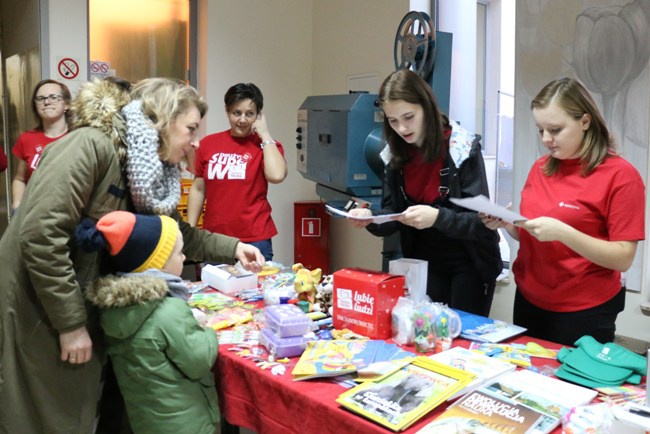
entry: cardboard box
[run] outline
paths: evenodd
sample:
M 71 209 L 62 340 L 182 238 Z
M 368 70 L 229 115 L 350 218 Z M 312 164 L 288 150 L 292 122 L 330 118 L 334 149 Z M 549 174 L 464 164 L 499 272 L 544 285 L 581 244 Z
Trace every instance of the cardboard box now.
M 243 290 L 256 288 L 258 284 L 258 276 L 254 273 L 245 270 L 233 265 L 223 264 L 221 265 L 208 265 L 204 266 L 201 272 L 201 280 L 210 286 L 228 295 L 236 295 Z
M 341 329 L 345 328 L 373 339 L 387 339 L 392 336 L 391 313 L 400 296 L 404 295 L 405 276 L 393 275 L 387 273 L 356 268 L 348 268 L 333 272 L 333 324 L 336 329 Z

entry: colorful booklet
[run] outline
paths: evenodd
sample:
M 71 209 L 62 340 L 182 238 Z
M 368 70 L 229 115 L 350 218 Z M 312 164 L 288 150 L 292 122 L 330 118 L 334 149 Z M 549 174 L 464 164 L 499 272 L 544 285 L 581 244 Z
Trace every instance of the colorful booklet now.
M 481 353 L 460 347 L 454 347 L 445 351 L 429 356 L 430 359 L 467 371 L 477 376 L 469 385 L 449 398 L 451 400 L 466 394 L 471 391 L 476 389 L 485 383 L 498 376 L 504 373 L 514 371 L 516 366 L 503 360 L 487 356 Z
M 524 344 L 515 344 L 517 343 L 507 344 L 490 343 L 480 342 L 472 342 L 470 345 L 470 350 L 484 354 L 492 358 L 501 360 L 518 366 L 527 367 L 532 366 L 530 355 L 526 350 Z
M 411 363 L 381 380 L 374 382 L 365 382 L 343 393 L 337 398 L 337 402 L 347 409 L 363 416 L 394 431 L 400 431 L 407 428 L 456 392 L 467 386 L 475 378 L 472 374 L 432 360 L 423 356 L 418 356 Z
M 497 343 L 524 333 L 527 329 L 505 321 L 497 320 L 456 309 L 454 309 L 458 314 L 461 320 L 462 326 L 460 337 L 473 341 Z
M 532 408 L 486 390 L 479 389 L 468 393 L 449 407 L 433 421 L 418 431 L 417 434 L 435 434 L 451 432 L 456 433 L 471 433 L 498 434 L 502 433 L 515 434 L 529 434 L 535 432 L 537 424 L 544 418 L 544 414 Z
M 292 372 L 293 380 L 297 381 L 315 378 L 337 376 L 352 373 L 371 364 L 375 359 L 377 351 L 386 342 L 378 340 L 320 340 L 309 342 Z

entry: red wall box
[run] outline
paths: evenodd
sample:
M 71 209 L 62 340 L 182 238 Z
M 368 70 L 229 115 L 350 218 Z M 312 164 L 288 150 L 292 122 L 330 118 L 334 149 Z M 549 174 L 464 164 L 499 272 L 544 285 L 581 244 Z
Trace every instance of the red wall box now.
M 329 214 L 326 213 L 324 203 L 317 201 L 301 201 L 294 203 L 294 263 L 302 263 L 304 267 L 310 270 L 317 268 L 321 268 L 323 275 L 329 274 L 330 265 L 329 252 Z
M 356 268 L 346 268 L 333 273 L 333 324 L 336 329 L 341 329 L 345 328 L 373 339 L 387 339 L 392 337 L 391 313 L 400 296 L 404 295 L 405 276 L 393 275 L 387 273 Z

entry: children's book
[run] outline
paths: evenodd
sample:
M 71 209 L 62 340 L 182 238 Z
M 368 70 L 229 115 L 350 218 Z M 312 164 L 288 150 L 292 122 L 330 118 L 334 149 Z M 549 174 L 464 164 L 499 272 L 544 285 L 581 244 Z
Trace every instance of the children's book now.
M 359 369 L 366 367 L 374 361 L 377 350 L 386 342 L 378 340 L 319 340 L 309 342 L 292 372 L 293 380 L 297 381 L 315 378 L 336 376 L 355 372 Z
M 547 376 L 527 370 L 519 370 L 502 375 L 478 389 L 519 403 L 543 413 L 543 417 L 536 423 L 531 432 L 537 434 L 549 433 L 559 425 L 562 417 L 566 415 L 572 408 L 590 403 L 597 396 L 597 391 L 563 381 L 554 377 Z
M 449 397 L 466 386 L 475 378 L 472 374 L 432 360 L 423 356 L 418 356 L 410 363 L 392 374 L 376 382 L 365 382 L 343 393 L 337 398 L 337 402 L 347 409 L 363 416 L 394 431 L 400 431 L 407 428 Z
M 466 387 L 450 397 L 449 400 L 457 398 L 479 387 L 483 384 L 500 375 L 507 372 L 514 371 L 516 366 L 506 361 L 491 357 L 478 352 L 460 347 L 454 347 L 447 350 L 429 356 L 430 359 L 470 372 L 475 375 L 475 379 Z
M 492 358 L 501 360 L 518 366 L 527 367 L 531 366 L 531 359 L 529 354 L 526 350 L 524 344 L 513 343 L 509 344 L 488 343 L 482 342 L 471 342 L 469 348 L 470 350 L 484 354 Z
M 493 393 L 487 390 L 478 389 L 468 393 L 446 409 L 441 415 L 418 431 L 417 434 L 464 433 L 500 434 L 504 433 L 513 434 L 529 434 L 535 432 L 536 426 L 544 417 L 543 413 L 523 404 Z
M 528 329 L 505 321 L 497 320 L 455 309 L 461 319 L 462 327 L 460 336 L 466 339 L 474 341 L 498 343 L 523 333 Z

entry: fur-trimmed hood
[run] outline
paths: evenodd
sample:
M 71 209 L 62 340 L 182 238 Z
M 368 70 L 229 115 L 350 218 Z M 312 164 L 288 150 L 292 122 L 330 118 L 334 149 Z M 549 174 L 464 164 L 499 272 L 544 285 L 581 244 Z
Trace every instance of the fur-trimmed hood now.
M 91 82 L 87 82 L 82 85 L 72 104 L 72 109 L 74 113 L 74 119 L 70 130 L 86 127 L 97 128 L 109 136 L 113 141 L 120 154 L 121 159 L 126 153 L 126 122 L 121 112 L 122 108 L 129 102 L 130 98 L 128 92 L 109 80 L 96 80 Z
M 140 304 L 161 299 L 167 296 L 169 289 L 168 284 L 163 278 L 143 275 L 132 275 L 120 277 L 120 276 L 111 275 L 98 279 L 87 291 L 86 296 L 92 303 L 103 309 L 117 308 Z
M 166 279 L 144 275 L 128 275 L 121 277 L 111 275 L 97 280 L 87 291 L 86 296 L 90 301 L 101 309 L 100 318 L 101 325 L 107 336 L 119 339 L 124 339 L 134 335 L 142 326 L 152 313 L 168 295 L 169 288 Z

